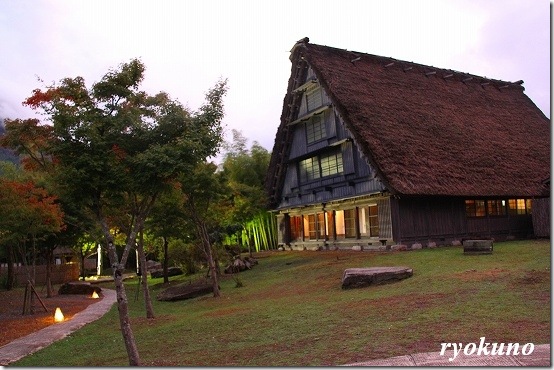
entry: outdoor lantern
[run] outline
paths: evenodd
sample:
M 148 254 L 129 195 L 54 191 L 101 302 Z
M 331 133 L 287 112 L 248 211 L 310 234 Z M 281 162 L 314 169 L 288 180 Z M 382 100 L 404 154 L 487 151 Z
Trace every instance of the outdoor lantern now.
M 55 311 L 54 318 L 54 322 L 63 322 L 64 320 L 64 316 L 60 308 L 58 306 Z
M 96 299 L 100 298 L 99 297 L 98 293 L 97 293 L 95 290 L 92 294 L 91 298 Z

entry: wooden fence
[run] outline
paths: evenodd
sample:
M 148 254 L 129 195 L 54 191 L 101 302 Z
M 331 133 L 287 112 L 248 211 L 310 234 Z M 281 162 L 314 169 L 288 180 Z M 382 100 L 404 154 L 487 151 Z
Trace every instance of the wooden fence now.
M 69 263 L 67 264 L 51 265 L 51 280 L 52 284 L 62 284 L 66 282 L 75 281 L 79 279 L 79 264 L 75 263 Z M 23 266 L 14 266 L 15 276 L 15 286 L 24 286 L 32 273 L 32 266 L 27 267 Z M 35 266 L 35 286 L 45 284 L 46 280 L 46 265 Z M 0 279 L 4 279 L 7 277 L 8 267 L 6 264 L 0 264 Z

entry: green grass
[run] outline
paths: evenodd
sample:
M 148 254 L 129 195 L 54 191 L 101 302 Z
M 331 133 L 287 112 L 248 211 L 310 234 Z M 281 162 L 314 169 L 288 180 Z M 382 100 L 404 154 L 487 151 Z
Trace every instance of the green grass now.
M 126 282 L 133 328 L 143 365 L 163 366 L 276 366 L 337 365 L 378 358 L 397 356 L 416 352 L 439 351 L 441 342 L 477 342 L 484 335 L 488 342 L 550 343 L 550 245 L 549 241 L 531 240 L 495 243 L 493 255 L 464 256 L 460 246 L 405 252 L 372 253 L 368 252 L 276 252 L 259 254 L 259 265 L 239 275 L 245 287 L 235 288 L 235 281 L 228 277 L 221 282 L 222 297 L 216 300 L 210 296 L 175 302 L 154 302 L 155 319 L 147 321 L 142 300 L 134 301 L 136 282 Z M 12 365 L 23 366 L 127 366 L 128 360 L 119 327 L 116 305 L 101 319 L 86 326 L 70 336 Z M 342 273 L 347 267 L 410 266 L 415 271 L 412 277 L 397 283 L 350 290 L 341 290 Z M 163 289 L 160 279 L 151 279 L 153 297 Z

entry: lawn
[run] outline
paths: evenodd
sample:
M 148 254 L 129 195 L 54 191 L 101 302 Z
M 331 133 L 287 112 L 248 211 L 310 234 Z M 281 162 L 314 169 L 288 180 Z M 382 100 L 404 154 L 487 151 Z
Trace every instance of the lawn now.
M 550 344 L 551 315 L 550 304 L 550 243 L 547 239 L 495 243 L 493 255 L 464 255 L 461 247 L 445 247 L 404 252 L 268 252 L 258 255 L 259 265 L 238 275 L 244 286 L 236 289 L 234 280 L 228 277 L 221 282 L 222 297 L 218 299 L 207 296 L 185 301 L 171 302 L 154 301 L 155 319 L 147 321 L 141 297 L 135 302 L 136 281 L 126 283 L 132 319 L 132 325 L 143 365 L 160 366 L 313 366 L 338 365 L 417 352 L 440 351 L 442 342 L 477 342 L 485 335 L 487 342 Z M 107 315 L 64 339 L 10 366 L 128 366 L 128 360 L 119 327 L 116 305 Z M 350 290 L 341 290 L 341 274 L 347 267 L 410 266 L 415 271 L 411 278 L 390 284 Z M 151 279 L 153 297 L 162 290 L 162 279 Z M 190 277 L 173 278 L 187 282 Z

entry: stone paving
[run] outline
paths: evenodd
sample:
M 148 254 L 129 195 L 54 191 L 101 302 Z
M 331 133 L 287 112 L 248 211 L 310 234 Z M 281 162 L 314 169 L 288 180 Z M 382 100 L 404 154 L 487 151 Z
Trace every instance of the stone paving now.
M 493 366 L 512 367 L 520 366 L 529 367 L 550 367 L 551 363 L 550 344 L 535 345 L 532 353 L 528 355 L 522 355 L 521 352 L 517 355 L 479 355 L 475 354 L 471 355 L 465 355 L 463 351 L 450 362 L 449 358 L 454 358 L 452 350 L 448 350 L 442 355 L 438 352 L 430 352 L 399 356 L 386 359 L 382 359 L 372 360 L 350 364 L 343 366 L 355 366 L 368 367 L 391 366 L 399 367 L 410 366 L 426 367 L 437 366 L 456 366 L 489 367 Z
M 90 305 L 84 310 L 76 314 L 69 320 L 51 325 L 36 332 L 17 339 L 1 347 L 0 348 L 0 366 L 5 366 L 50 345 L 56 341 L 62 339 L 85 325 L 98 319 L 104 315 L 112 306 L 116 301 L 116 294 L 115 290 L 107 289 L 102 289 L 103 299 Z

